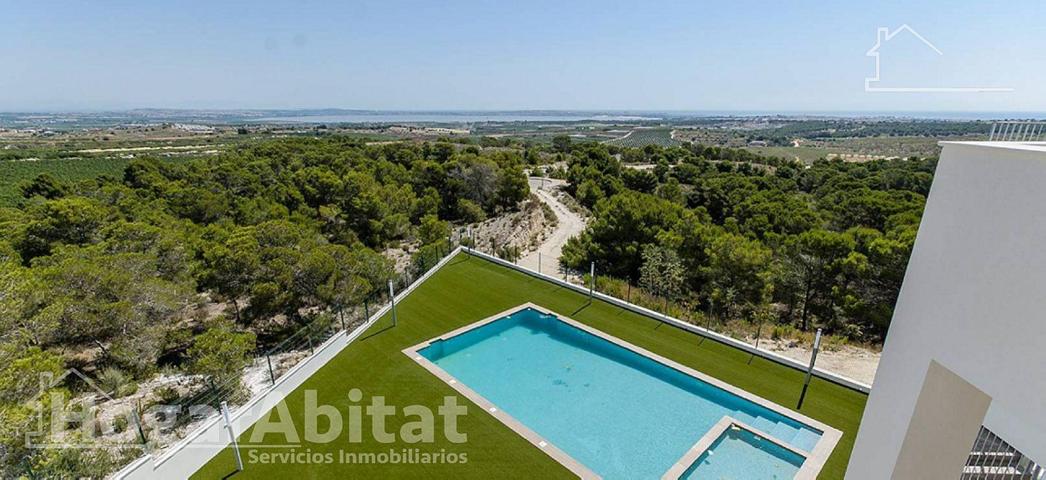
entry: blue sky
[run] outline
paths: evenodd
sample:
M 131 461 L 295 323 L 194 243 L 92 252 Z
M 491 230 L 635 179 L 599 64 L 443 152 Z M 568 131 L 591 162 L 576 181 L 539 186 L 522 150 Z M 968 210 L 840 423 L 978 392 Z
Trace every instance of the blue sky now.
M 118 109 L 144 107 L 203 108 L 522 109 L 751 110 L 776 111 L 1046 111 L 1046 2 L 901 1 L 851 2 L 800 1 L 566 2 L 427 2 L 401 1 L 359 2 L 224 2 L 0 1 L 0 110 Z M 925 46 L 909 37 L 883 51 L 883 68 L 899 86 L 1001 86 L 1015 89 L 1007 93 L 865 93 L 863 80 L 874 73 L 874 60 L 864 54 L 875 43 L 877 27 L 909 24 L 945 53 L 928 55 Z

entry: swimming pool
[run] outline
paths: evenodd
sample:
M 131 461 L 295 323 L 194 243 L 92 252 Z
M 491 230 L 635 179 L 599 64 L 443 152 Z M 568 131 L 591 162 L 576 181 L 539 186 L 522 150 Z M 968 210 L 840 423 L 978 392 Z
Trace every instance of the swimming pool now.
M 750 431 L 732 425 L 720 435 L 679 478 L 687 480 L 708 479 L 781 480 L 795 478 L 805 460 L 804 456 L 781 446 Z
M 469 398 L 581 476 L 598 476 L 609 479 L 661 478 L 726 416 L 751 427 L 795 450 L 808 453 L 806 461 L 818 470 L 839 437 L 834 429 L 574 321 L 529 303 L 405 350 L 407 354 Z M 758 461 L 758 448 L 737 459 Z

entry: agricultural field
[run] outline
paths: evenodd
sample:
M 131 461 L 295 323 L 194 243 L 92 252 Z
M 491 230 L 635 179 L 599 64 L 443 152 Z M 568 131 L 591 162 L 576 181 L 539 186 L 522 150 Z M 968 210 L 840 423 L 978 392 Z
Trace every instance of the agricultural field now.
M 793 147 L 772 146 L 768 147 L 744 147 L 745 150 L 765 156 L 786 158 L 787 159 L 795 159 L 805 164 L 810 164 L 833 153 L 842 153 L 842 151 L 834 148 L 813 147 L 807 146 Z
M 674 146 L 682 143 L 672 137 L 672 129 L 668 128 L 638 128 L 633 130 L 627 135 L 606 142 L 607 144 L 625 147 L 643 147 L 647 145 L 656 145 L 666 147 Z
M 746 137 L 738 131 L 720 128 L 692 128 L 680 128 L 675 130 L 674 138 L 680 141 L 684 141 L 704 145 L 710 145 L 735 148 L 745 146 L 747 143 Z
M 29 182 L 42 173 L 47 173 L 55 178 L 64 182 L 73 182 L 95 178 L 106 175 L 117 177 L 121 176 L 125 167 L 130 163 L 132 159 L 118 158 L 74 158 L 70 159 L 14 160 L 0 161 L 0 207 L 12 207 L 22 198 L 19 187 L 24 182 Z M 186 161 L 185 157 L 165 160 L 166 161 Z
M 779 146 L 757 147 L 745 147 L 745 149 L 762 155 L 798 159 L 804 163 L 809 164 L 821 158 L 840 158 L 844 160 L 857 162 L 883 158 L 936 157 L 940 154 L 939 142 L 947 140 L 971 140 L 971 137 L 959 137 L 941 138 L 918 136 L 880 136 L 876 137 L 857 137 L 804 140 L 800 147 Z
M 876 137 L 819 139 L 810 142 L 811 146 L 825 147 L 830 150 L 838 149 L 846 153 L 888 157 L 899 157 L 904 158 L 912 156 L 927 157 L 937 157 L 940 152 L 939 141 L 950 140 L 984 140 L 980 136 L 957 137 L 899 136 L 878 136 Z

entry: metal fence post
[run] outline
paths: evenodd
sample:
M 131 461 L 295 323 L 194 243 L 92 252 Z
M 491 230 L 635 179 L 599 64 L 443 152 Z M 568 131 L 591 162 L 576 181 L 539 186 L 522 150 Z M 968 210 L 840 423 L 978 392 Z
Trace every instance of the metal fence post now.
M 815 338 L 810 362 L 806 374 L 801 394 L 796 409 L 801 409 L 805 398 L 812 375 L 822 336 L 822 330 L 818 328 Z
M 132 410 L 131 412 L 131 417 L 135 424 L 137 431 L 140 440 L 143 445 L 147 445 L 147 440 L 142 426 L 141 421 L 137 412 Z
M 25 464 L 29 478 L 32 480 L 36 480 L 37 478 L 32 468 L 31 462 L 28 455 L 23 458 L 23 461 Z
M 394 328 L 397 324 L 397 316 L 395 300 L 395 295 L 393 287 L 393 282 L 390 280 L 388 284 L 390 298 L 392 321 Z
M 370 317 L 369 312 L 369 301 L 365 297 L 364 302 L 365 313 L 365 317 L 364 322 L 369 321 Z
M 266 353 L 266 358 L 270 375 L 270 378 L 273 385 L 275 384 L 275 378 L 274 371 L 271 360 L 271 357 L 269 353 Z
M 240 453 L 236 436 L 231 423 L 227 402 L 223 401 L 221 404 L 221 410 L 231 442 L 237 464 L 237 471 L 242 471 L 244 470 L 242 458 Z

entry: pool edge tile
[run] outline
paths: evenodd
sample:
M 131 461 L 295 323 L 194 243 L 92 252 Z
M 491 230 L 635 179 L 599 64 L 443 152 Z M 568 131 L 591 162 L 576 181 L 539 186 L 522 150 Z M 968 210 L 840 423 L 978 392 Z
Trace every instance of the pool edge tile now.
M 737 425 L 769 439 L 775 443 L 804 456 L 805 460 L 794 478 L 798 480 L 814 480 L 843 435 L 841 431 L 824 423 L 679 363 L 546 308 L 531 302 L 526 302 L 438 336 L 403 349 L 403 353 L 469 400 L 497 419 L 584 480 L 602 478 L 578 461 L 496 406 L 420 354 L 420 350 L 428 347 L 434 343 L 452 338 L 523 310 L 532 309 L 553 316 L 569 325 L 707 383 L 821 432 L 821 437 L 810 452 L 805 452 L 769 435 L 728 416 L 724 417 L 697 442 L 662 478 L 677 479 L 721 433 L 732 425 Z M 710 436 L 712 440 L 674 477 L 667 477 L 687 456 Z M 717 435 L 710 435 L 718 429 Z

